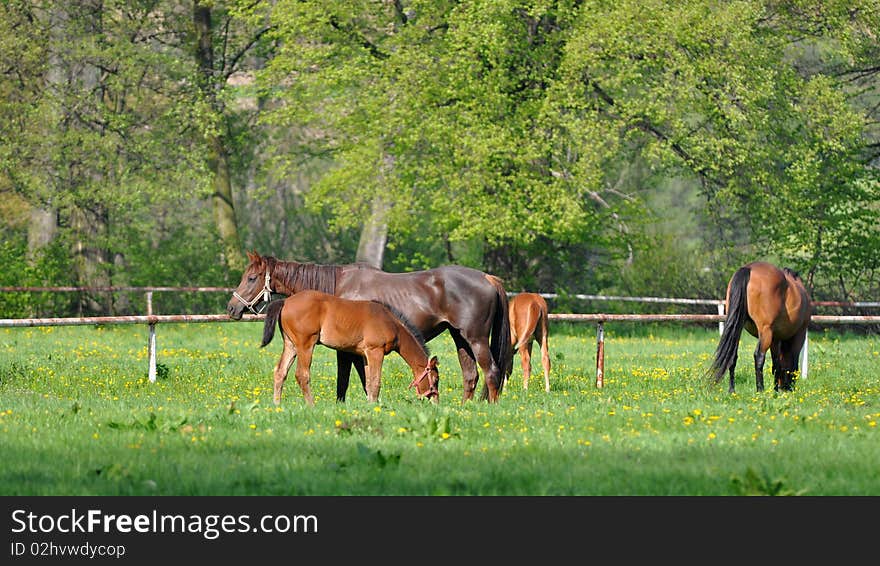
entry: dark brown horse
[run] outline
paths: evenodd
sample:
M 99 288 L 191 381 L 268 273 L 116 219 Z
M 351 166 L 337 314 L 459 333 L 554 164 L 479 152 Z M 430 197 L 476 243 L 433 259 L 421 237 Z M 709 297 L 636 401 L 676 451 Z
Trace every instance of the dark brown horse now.
M 457 348 L 463 376 L 463 401 L 472 399 L 478 379 L 478 365 L 484 376 L 483 398 L 495 402 L 501 392 L 503 373 L 512 359 L 507 295 L 499 278 L 474 269 L 455 265 L 407 273 L 389 273 L 363 264 L 323 265 L 281 260 L 248 252 L 249 263 L 239 285 L 228 304 L 227 311 L 231 318 L 240 319 L 246 307 L 252 310 L 271 293 L 291 295 L 306 289 L 319 290 L 342 298 L 379 301 L 396 309 L 429 341 L 448 329 Z M 344 402 L 353 364 L 366 388 L 363 360 L 356 355 L 338 350 L 337 399 Z
M 523 388 L 527 389 L 531 371 L 531 356 L 533 344 L 536 340 L 540 344 L 545 391 L 550 392 L 549 374 L 551 368 L 548 345 L 548 307 L 546 301 L 540 294 L 524 292 L 516 295 L 509 301 L 509 313 L 511 333 L 511 341 L 513 349 L 519 352 L 523 373 Z M 508 376 L 512 371 L 512 366 L 508 370 Z
M 411 368 L 414 378 L 410 385 L 416 388 L 419 396 L 437 401 L 439 376 L 436 356 L 431 357 L 421 336 L 387 307 L 375 301 L 356 301 L 343 299 L 317 291 L 308 290 L 268 304 L 261 347 L 270 343 L 274 335 L 276 323 L 280 329 L 284 342 L 282 354 L 274 370 L 274 403 L 280 405 L 283 386 L 294 360 L 298 359 L 295 375 L 307 403 L 314 404 L 310 386 L 310 369 L 314 347 L 321 344 L 336 350 L 358 355 L 365 363 L 367 372 L 365 387 L 368 399 L 373 402 L 378 401 L 384 357 L 393 351 L 398 353 Z
M 757 392 L 764 390 L 763 369 L 766 353 L 770 349 L 775 384 L 774 389 L 788 391 L 793 389 L 798 369 L 798 357 L 803 346 L 811 317 L 812 304 L 810 296 L 797 272 L 787 268 L 781 269 L 767 262 L 752 262 L 738 269 L 729 282 L 726 295 L 727 316 L 723 332 L 715 353 L 715 358 L 711 368 L 716 384 L 729 370 L 729 392 L 734 393 L 734 372 L 737 360 L 739 339 L 743 328 L 758 339 L 754 357 Z

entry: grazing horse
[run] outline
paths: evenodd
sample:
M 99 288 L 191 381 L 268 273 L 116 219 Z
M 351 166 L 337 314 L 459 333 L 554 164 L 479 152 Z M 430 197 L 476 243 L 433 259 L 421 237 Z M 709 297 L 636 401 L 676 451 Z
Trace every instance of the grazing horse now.
M 726 295 L 727 318 L 711 369 L 716 384 L 729 370 L 729 392 L 734 393 L 734 372 L 737 360 L 739 339 L 743 328 L 758 339 L 754 357 L 757 392 L 764 390 L 763 369 L 766 353 L 770 349 L 776 390 L 792 391 L 798 368 L 798 357 L 804 343 L 811 318 L 812 305 L 810 296 L 797 272 L 787 268 L 781 269 L 767 262 L 752 262 L 738 269 L 729 282 Z
M 546 393 L 550 391 L 549 375 L 551 369 L 548 346 L 548 307 L 546 301 L 540 294 L 523 292 L 516 295 L 509 301 L 509 313 L 511 333 L 511 342 L 513 349 L 519 351 L 523 373 L 523 388 L 527 390 L 529 378 L 531 374 L 531 357 L 533 341 L 537 341 L 540 345 L 545 389 Z M 512 364 L 506 372 L 508 376 L 512 373 Z
M 364 264 L 324 265 L 287 261 L 248 252 L 249 263 L 237 288 L 227 306 L 227 312 L 232 319 L 240 319 L 245 309 L 252 310 L 273 293 L 292 295 L 307 289 L 319 290 L 342 298 L 379 301 L 396 309 L 429 341 L 448 329 L 456 346 L 463 376 L 463 402 L 473 398 L 478 376 L 478 365 L 484 376 L 483 398 L 491 402 L 496 402 L 503 385 L 503 373 L 512 360 L 507 295 L 499 278 L 475 269 L 454 265 L 407 273 L 389 273 Z M 366 389 L 363 359 L 348 352 L 337 351 L 337 400 L 344 401 L 353 364 L 363 385 Z
M 274 370 L 274 403 L 280 405 L 283 386 L 293 362 L 298 357 L 295 375 L 307 403 L 314 406 L 310 385 L 310 368 L 314 347 L 319 344 L 360 356 L 365 362 L 367 371 L 365 387 L 369 401 L 378 402 L 383 358 L 393 351 L 397 352 L 411 368 L 414 378 L 409 386 L 417 389 L 419 397 L 428 397 L 437 403 L 439 375 L 436 356 L 431 357 L 421 336 L 386 306 L 374 301 L 357 301 L 343 299 L 317 291 L 307 290 L 270 303 L 267 310 L 261 347 L 265 347 L 273 339 L 276 323 L 280 329 L 284 342 L 282 354 Z

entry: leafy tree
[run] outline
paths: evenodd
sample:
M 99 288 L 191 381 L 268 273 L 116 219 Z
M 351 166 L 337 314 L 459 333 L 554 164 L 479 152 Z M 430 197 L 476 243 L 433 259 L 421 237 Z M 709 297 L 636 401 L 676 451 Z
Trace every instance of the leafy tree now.
M 856 248 L 877 249 L 876 230 L 870 227 L 871 210 L 876 210 L 877 198 L 875 175 L 858 156 L 865 149 L 864 124 L 843 99 L 839 85 L 820 74 L 804 76 L 792 62 L 792 38 L 807 18 L 784 19 L 773 3 L 743 2 L 724 4 L 696 0 L 685 2 L 589 2 L 582 6 L 576 28 L 566 46 L 567 51 L 553 107 L 559 116 L 561 138 L 578 148 L 569 166 L 574 178 L 602 178 L 622 159 L 644 159 L 663 176 L 690 175 L 697 178 L 718 232 L 717 245 L 741 240 L 734 231 L 741 226 L 751 233 L 746 254 L 775 256 L 815 273 L 819 268 L 830 274 L 860 262 Z M 745 254 L 741 251 L 730 256 L 728 264 Z
M 851 299 L 869 295 L 880 286 L 877 157 L 880 11 L 875 0 L 787 1 L 635 0 L 317 1 L 87 0 L 11 0 L 0 5 L 0 193 L 7 256 L 29 247 L 29 277 L 65 272 L 75 283 L 216 283 L 235 278 L 245 244 L 285 257 L 331 262 L 359 259 L 401 270 L 461 262 L 503 275 L 511 289 L 572 292 L 610 291 L 717 296 L 721 282 L 743 260 L 763 257 L 799 268 L 817 291 Z M 123 298 L 94 295 L 79 302 L 79 310 L 126 310 Z
M 192 14 L 194 31 L 192 41 L 196 65 L 197 104 L 202 114 L 199 125 L 206 144 L 208 168 L 212 176 L 213 189 L 211 198 L 215 223 L 224 249 L 224 261 L 229 267 L 241 270 L 245 265 L 235 210 L 233 184 L 233 152 L 241 148 L 235 146 L 234 134 L 237 123 L 249 120 L 247 114 L 252 113 L 246 105 L 235 107 L 235 89 L 229 85 L 236 78 L 246 84 L 251 81 L 252 63 L 259 61 L 267 48 L 262 38 L 272 29 L 253 14 L 261 2 L 220 2 L 193 0 Z
M 5 5 L 4 21 L 13 21 L 20 41 L 8 47 L 14 60 L 31 63 L 14 66 L 18 88 L 23 95 L 6 98 L 9 111 L 4 114 L 3 130 L 11 133 L 7 156 L 2 162 L 7 187 L 25 199 L 35 212 L 47 211 L 71 247 L 69 256 L 78 285 L 126 284 L 131 273 L 125 257 L 126 245 L 120 236 L 131 221 L 144 219 L 138 212 L 172 207 L 189 192 L 178 190 L 183 185 L 198 193 L 201 186 L 199 160 L 187 159 L 195 152 L 185 125 L 193 120 L 177 86 L 185 81 L 187 71 L 178 64 L 177 52 L 167 48 L 167 41 L 174 36 L 175 12 L 170 6 L 151 3 L 106 2 L 21 2 Z M 125 309 L 125 305 L 110 305 L 107 295 L 84 295 L 80 308 L 95 312 Z M 149 238 L 149 228 L 137 236 Z M 46 223 L 36 226 L 45 231 Z
M 563 36 L 559 31 L 573 10 L 567 3 L 532 8 L 524 2 L 462 4 L 439 2 L 386 3 L 332 2 L 281 2 L 272 14 L 281 48 L 263 76 L 267 90 L 279 91 L 282 104 L 270 116 L 274 125 L 304 124 L 314 132 L 314 152 L 331 152 L 336 167 L 311 187 L 307 201 L 331 211 L 333 225 L 347 227 L 386 223 L 394 240 L 427 233 L 446 243 L 446 261 L 455 261 L 453 247 L 474 239 L 498 246 L 508 241 L 527 243 L 542 235 L 578 240 L 597 233 L 590 209 L 584 210 L 581 192 L 554 176 L 540 114 L 546 84 L 552 79 Z

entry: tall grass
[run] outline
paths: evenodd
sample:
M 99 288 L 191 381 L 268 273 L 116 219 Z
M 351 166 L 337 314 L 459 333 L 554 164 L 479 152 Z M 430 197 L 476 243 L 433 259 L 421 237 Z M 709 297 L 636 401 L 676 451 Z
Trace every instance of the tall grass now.
M 71 327 L 0 329 L 0 495 L 273 495 L 880 495 L 880 338 L 832 332 L 810 333 L 810 373 L 789 393 L 755 392 L 751 360 L 755 340 L 746 334 L 741 342 L 736 394 L 729 396 L 723 383 L 713 387 L 704 378 L 719 336 L 714 329 L 666 325 L 606 324 L 605 387 L 595 388 L 595 326 L 559 323 L 551 325 L 552 392 L 546 394 L 534 376 L 531 389 L 523 390 L 519 362 L 497 405 L 476 401 L 461 404 L 461 372 L 450 337 L 443 335 L 429 344 L 441 363 L 440 405 L 415 399 L 409 369 L 395 353 L 386 358 L 379 404 L 368 403 L 355 375 L 345 404 L 335 403 L 335 353 L 324 347 L 317 348 L 311 374 L 317 404 L 307 408 L 291 371 L 280 408 L 272 404 L 272 370 L 281 350 L 280 341 L 260 350 L 261 323 L 159 325 L 159 380 L 147 381 L 147 334 L 143 326 Z

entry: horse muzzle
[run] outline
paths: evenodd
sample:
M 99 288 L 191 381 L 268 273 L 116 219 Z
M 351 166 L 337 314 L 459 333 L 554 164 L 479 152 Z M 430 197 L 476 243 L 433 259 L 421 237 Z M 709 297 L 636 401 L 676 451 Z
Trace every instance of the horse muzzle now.
M 241 320 L 243 316 L 244 309 L 244 305 L 239 302 L 236 304 L 232 301 L 228 304 L 226 309 L 228 317 L 234 320 Z

